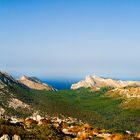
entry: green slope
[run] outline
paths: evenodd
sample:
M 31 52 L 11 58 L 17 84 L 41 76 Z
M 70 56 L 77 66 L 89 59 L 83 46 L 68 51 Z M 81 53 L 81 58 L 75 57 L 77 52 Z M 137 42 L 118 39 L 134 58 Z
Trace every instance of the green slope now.
M 112 129 L 129 130 L 134 131 L 132 132 L 140 131 L 140 125 L 138 125 L 140 122 L 140 110 L 138 109 L 134 109 L 128 108 L 126 109 L 121 106 L 122 101 L 124 100 L 122 99 L 113 98 L 105 96 L 103 92 L 97 91 L 96 92 L 86 89 L 79 89 L 81 90 L 76 90 L 74 91 L 70 90 L 66 90 L 55 92 L 35 91 L 28 93 L 28 97 L 33 100 L 29 103 L 38 110 L 40 110 L 43 115 L 48 114 L 46 115 L 50 115 L 57 116 L 55 115 L 62 116 L 60 115 L 75 117 L 80 119 L 86 122 L 88 122 L 92 124 L 96 127 L 108 129 Z
M 89 123 L 96 127 L 108 129 L 130 130 L 134 132 L 140 132 L 140 119 L 140 109 L 135 109 L 135 103 L 137 107 L 139 104 L 139 102 L 134 103 L 130 102 L 131 103 L 126 106 L 128 107 L 123 107 L 121 103 L 125 101 L 121 98 L 114 98 L 106 96 L 104 93 L 107 90 L 96 91 L 92 91 L 88 89 L 70 90 L 65 90 L 54 92 L 39 91 L 33 90 L 26 90 L 22 88 L 18 87 L 14 87 L 16 88 L 10 89 L 9 90 L 13 93 L 16 98 L 30 105 L 32 109 L 28 110 L 21 110 L 20 108 L 16 110 L 12 109 L 11 108 L 7 109 L 5 113 L 9 115 L 17 115 L 21 117 L 25 117 L 30 115 L 34 112 L 36 111 L 40 111 L 40 114 L 45 115 L 55 116 L 59 116 L 59 117 L 63 115 L 67 117 L 69 116 L 77 118 Z M 8 92 L 7 95 L 3 95 L 3 102 L 7 100 L 8 96 Z

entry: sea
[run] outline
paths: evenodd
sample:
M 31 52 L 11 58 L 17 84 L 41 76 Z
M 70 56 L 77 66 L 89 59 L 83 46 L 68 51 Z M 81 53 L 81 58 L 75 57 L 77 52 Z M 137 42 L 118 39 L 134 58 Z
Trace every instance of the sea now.
M 63 90 L 70 89 L 72 84 L 76 83 L 82 80 L 82 78 L 80 79 L 73 79 L 75 80 L 69 79 L 46 79 L 48 80 L 44 79 L 41 79 L 41 81 L 52 86 L 53 87 L 59 90 Z M 140 78 L 121 78 L 115 79 L 117 78 L 112 78 L 116 80 L 121 80 L 125 81 L 129 80 L 136 81 L 140 81 Z
M 59 90 L 63 90 L 70 89 L 72 84 L 79 82 L 79 79 L 75 80 L 64 79 L 62 80 L 58 79 L 50 80 L 41 79 L 42 81 L 43 82 L 49 85 L 50 85 L 55 88 Z

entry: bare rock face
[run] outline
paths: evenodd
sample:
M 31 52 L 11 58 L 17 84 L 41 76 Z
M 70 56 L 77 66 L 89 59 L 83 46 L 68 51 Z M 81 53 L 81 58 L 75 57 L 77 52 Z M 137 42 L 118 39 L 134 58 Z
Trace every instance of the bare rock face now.
M 55 91 L 55 89 L 47 84 L 43 83 L 38 79 L 34 77 L 32 77 L 22 76 L 19 81 L 23 84 L 25 85 L 31 89 L 42 90 L 51 91 Z
M 94 87 L 98 88 L 102 87 L 109 86 L 116 88 L 124 87 L 129 86 L 140 86 L 140 82 L 136 81 L 126 81 L 116 80 L 108 78 L 104 78 L 96 76 L 86 76 L 85 80 L 83 80 L 77 83 L 73 84 L 72 83 L 71 89 L 78 89 L 83 87 L 86 88 L 96 88 Z

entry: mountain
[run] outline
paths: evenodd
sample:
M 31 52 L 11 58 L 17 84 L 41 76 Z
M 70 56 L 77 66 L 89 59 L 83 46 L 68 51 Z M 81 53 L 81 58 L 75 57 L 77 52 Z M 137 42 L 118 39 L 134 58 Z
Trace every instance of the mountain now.
M 5 72 L 1 72 L 0 70 L 0 89 L 3 89 L 5 87 L 9 87 L 7 86 L 12 87 L 17 86 L 21 87 L 25 89 L 28 89 L 28 87 L 21 83 L 17 80 L 12 77 L 12 76 Z
M 4 72 L 0 72 L 0 115 L 7 114 L 19 114 L 16 112 L 20 112 L 24 114 L 25 112 L 27 112 L 25 113 L 30 112 L 30 107 L 27 103 L 26 104 L 23 100 L 26 95 L 23 94 L 29 91 L 29 88 L 21 83 L 15 79 L 10 75 L 9 74 Z
M 71 89 L 87 88 L 97 88 L 97 89 L 102 87 L 109 86 L 116 88 L 124 87 L 129 86 L 140 86 L 140 82 L 138 81 L 129 81 L 115 80 L 110 78 L 106 78 L 95 76 L 86 76 L 85 80 L 83 80 L 77 83 L 73 84 L 72 83 Z
M 53 91 L 57 90 L 56 89 L 52 87 L 47 84 L 41 82 L 38 78 L 34 77 L 32 77 L 22 76 L 19 80 L 21 83 L 25 85 L 31 89 L 40 90 Z
M 0 118 L 12 117 L 25 118 L 31 116 L 35 113 L 39 113 L 43 117 L 47 116 L 51 116 L 55 118 L 59 116 L 60 118 L 67 117 L 71 117 L 79 119 L 92 125 L 96 128 L 106 129 L 107 130 L 124 131 L 128 130 L 134 132 L 139 132 L 140 128 L 139 124 L 140 120 L 140 100 L 139 95 L 140 91 L 140 87 L 134 86 L 121 87 L 114 89 L 106 87 L 101 88 L 98 90 L 94 90 L 82 88 L 77 90 L 61 90 L 54 93 L 54 91 L 38 90 L 33 90 L 28 87 L 19 81 L 15 79 L 10 75 L 6 73 L 0 72 Z M 11 131 L 5 132 L 5 130 L 9 130 L 4 128 L 1 134 L 8 134 L 11 138 L 15 133 L 10 134 Z M 36 134 L 37 136 L 40 131 L 40 127 L 37 123 L 37 127 L 32 131 L 34 132 L 38 131 Z M 52 127 L 47 129 L 49 131 L 43 130 L 47 128 L 42 125 L 43 129 L 41 135 L 42 135 L 46 132 L 50 131 Z M 36 78 L 32 78 L 33 81 L 40 83 L 40 81 Z M 64 129 L 65 133 L 69 132 L 69 125 L 68 128 Z M 8 122 L 7 124 L 6 128 L 10 126 Z M 0 124 L 0 129 L 4 127 Z M 28 124 L 33 120 L 29 120 Z M 129 85 L 134 85 L 133 83 Z M 24 137 L 23 135 L 20 136 Z M 1 124 L 1 118 L 0 121 Z
M 30 77 L 24 76 L 18 80 L 17 80 L 10 75 L 10 74 L 3 72 L 0 71 L 0 117 L 1 115 L 16 116 L 28 116 L 32 114 L 34 112 L 43 110 L 42 109 L 42 107 L 38 101 L 40 99 L 36 98 L 38 99 L 34 98 L 38 95 L 41 96 L 41 92 L 46 94 L 46 92 L 51 91 L 55 91 L 57 90 L 48 85 L 43 83 L 38 79 L 34 77 Z M 40 102 L 42 102 L 41 99 Z M 32 90 L 33 89 L 35 90 Z

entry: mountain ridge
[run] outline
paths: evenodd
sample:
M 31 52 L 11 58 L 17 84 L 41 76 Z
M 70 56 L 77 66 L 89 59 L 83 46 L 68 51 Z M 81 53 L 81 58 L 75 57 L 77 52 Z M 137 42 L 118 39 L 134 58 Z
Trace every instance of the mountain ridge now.
M 7 73 L 3 72 L 0 72 L 0 115 L 3 115 L 4 113 L 9 114 L 14 114 L 16 112 L 21 112 L 22 114 L 22 111 L 27 110 L 24 112 L 29 111 L 30 113 L 30 107 L 27 102 L 26 104 L 22 99 L 25 95 L 24 94 L 30 90 L 27 86 L 24 85 Z M 18 98 L 18 96 L 22 96 L 22 98 Z
M 4 114 L 19 115 L 23 116 L 24 115 L 28 115 L 32 113 L 32 111 L 39 111 L 34 108 L 34 102 L 32 101 L 33 99 L 30 94 L 33 92 L 33 89 L 19 80 L 15 79 L 14 77 L 9 74 L 5 72 L 1 72 L 0 70 L 0 116 Z M 45 90 L 46 92 L 50 91 L 54 91 L 54 89 L 50 87 L 46 84 L 43 83 L 36 78 L 29 78 L 29 81 L 31 81 L 31 80 L 36 83 L 36 82 L 43 86 L 44 87 L 50 88 L 50 90 Z M 21 78 L 23 79 L 28 78 L 24 76 Z M 44 90 L 41 88 L 37 90 Z M 35 85 L 36 87 L 36 84 Z
M 42 81 L 35 77 L 32 77 L 22 76 L 19 80 L 21 83 L 25 85 L 31 89 L 40 90 L 53 91 L 57 90 L 51 86 L 47 84 L 42 82 Z
M 19 81 L 14 78 L 9 74 L 5 72 L 0 71 L 0 85 L 3 86 L 1 85 L 5 86 L 9 86 L 13 87 L 13 85 L 16 85 L 21 87 L 24 88 L 28 89 L 28 87 L 27 86 L 23 84 Z
M 88 75 L 90 76 L 86 76 L 85 80 L 82 80 L 78 82 L 71 85 L 71 89 L 86 88 L 102 88 L 100 87 L 110 86 L 116 88 L 124 87 L 129 86 L 140 86 L 140 81 L 133 81 L 117 80 L 109 78 L 105 78 L 97 76 L 96 75 L 92 76 Z

